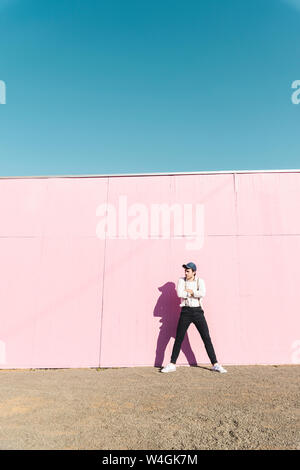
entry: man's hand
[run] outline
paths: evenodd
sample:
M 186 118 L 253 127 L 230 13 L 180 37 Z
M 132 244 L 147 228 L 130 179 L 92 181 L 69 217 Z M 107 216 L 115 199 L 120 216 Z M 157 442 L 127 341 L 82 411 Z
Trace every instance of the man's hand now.
M 189 293 L 193 296 L 194 295 L 194 291 L 191 289 L 186 289 L 185 291 Z

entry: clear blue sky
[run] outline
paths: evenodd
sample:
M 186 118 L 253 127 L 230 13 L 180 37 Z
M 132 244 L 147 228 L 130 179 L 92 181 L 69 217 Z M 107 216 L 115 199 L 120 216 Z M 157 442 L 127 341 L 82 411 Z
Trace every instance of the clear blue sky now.
M 300 105 L 291 104 L 292 82 L 300 79 L 300 0 L 0 0 L 0 79 L 6 83 L 6 104 L 0 104 L 0 176 L 15 176 L 83 174 L 272 169 L 300 169 Z

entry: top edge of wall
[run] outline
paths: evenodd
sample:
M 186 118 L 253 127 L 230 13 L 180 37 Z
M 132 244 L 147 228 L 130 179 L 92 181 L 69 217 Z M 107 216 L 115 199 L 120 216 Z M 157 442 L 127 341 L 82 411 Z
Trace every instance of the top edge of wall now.
M 137 173 L 105 174 L 90 174 L 82 175 L 84 174 L 72 175 L 44 175 L 22 176 L 0 176 L 0 179 L 27 179 L 50 178 L 87 178 L 120 177 L 154 176 L 189 175 L 212 174 L 232 174 L 255 173 L 291 173 L 300 172 L 300 169 L 273 169 L 269 170 L 235 170 L 207 171 L 185 172 L 175 172 L 153 173 Z

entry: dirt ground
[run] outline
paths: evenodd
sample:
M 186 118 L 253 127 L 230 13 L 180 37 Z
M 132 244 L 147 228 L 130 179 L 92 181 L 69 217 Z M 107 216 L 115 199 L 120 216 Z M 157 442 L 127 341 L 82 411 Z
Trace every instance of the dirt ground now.
M 0 370 L 0 449 L 104 449 L 108 450 L 140 449 L 148 450 L 239 449 L 300 449 L 299 405 L 300 401 L 300 365 L 274 366 L 227 366 L 228 374 L 221 374 L 211 371 L 208 365 L 194 367 L 178 366 L 176 372 L 162 374 L 160 368 L 148 367 L 93 369 L 47 369 L 25 370 Z

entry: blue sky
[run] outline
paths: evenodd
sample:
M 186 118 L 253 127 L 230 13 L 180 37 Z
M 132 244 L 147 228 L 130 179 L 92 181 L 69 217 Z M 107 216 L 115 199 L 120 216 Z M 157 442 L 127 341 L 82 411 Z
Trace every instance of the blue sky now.
M 6 83 L 6 104 L 0 104 L 0 176 L 58 175 L 235 170 L 292 169 L 300 168 L 300 106 L 292 103 L 292 82 L 300 79 L 300 0 L 31 0 L 0 0 L 0 79 Z

